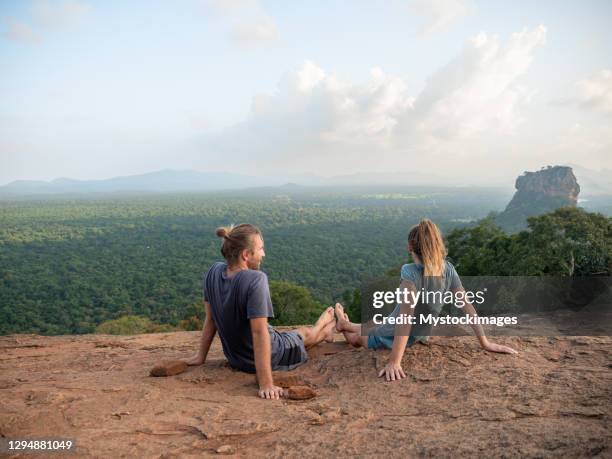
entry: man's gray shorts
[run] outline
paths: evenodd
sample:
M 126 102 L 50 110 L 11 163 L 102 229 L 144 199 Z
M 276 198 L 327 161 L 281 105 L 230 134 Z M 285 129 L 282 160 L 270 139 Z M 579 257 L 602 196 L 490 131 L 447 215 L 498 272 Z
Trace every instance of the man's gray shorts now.
M 286 332 L 280 332 L 283 348 L 283 354 L 278 364 L 272 369 L 278 371 L 286 371 L 291 370 L 307 361 L 308 356 L 302 336 L 296 331 L 288 331 Z

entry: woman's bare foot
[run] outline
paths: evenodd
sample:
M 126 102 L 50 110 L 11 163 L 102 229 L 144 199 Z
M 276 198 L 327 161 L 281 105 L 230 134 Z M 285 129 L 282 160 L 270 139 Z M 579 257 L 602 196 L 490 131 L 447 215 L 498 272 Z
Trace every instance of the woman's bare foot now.
M 341 332 L 347 330 L 347 325 L 350 325 L 350 322 L 348 316 L 344 311 L 343 307 L 340 303 L 336 303 L 335 307 L 336 319 L 337 317 L 336 326 L 336 331 Z
M 325 337 L 324 340 L 329 343 L 334 342 L 334 330 L 336 327 L 336 323 L 332 322 L 331 322 L 325 326 L 323 330 L 323 333 Z
M 195 366 L 200 365 L 204 363 L 204 359 L 198 354 L 197 354 L 192 357 L 188 359 L 183 360 L 187 365 L 191 366 Z

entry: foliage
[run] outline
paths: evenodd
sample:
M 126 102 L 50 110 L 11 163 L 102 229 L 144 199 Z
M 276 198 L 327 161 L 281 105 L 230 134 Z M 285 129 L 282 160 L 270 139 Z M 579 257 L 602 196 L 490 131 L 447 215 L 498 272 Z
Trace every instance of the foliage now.
M 316 303 L 330 305 L 341 299 L 344 290 L 358 288 L 362 279 L 376 275 L 389 266 L 400 264 L 405 255 L 405 241 L 408 228 L 425 215 L 450 228 L 454 219 L 483 216 L 483 203 L 490 203 L 490 196 L 483 197 L 481 191 L 437 189 L 433 190 L 379 187 L 375 190 L 352 188 L 347 190 L 329 189 L 290 190 L 281 188 L 243 192 L 133 195 L 105 194 L 83 197 L 65 196 L 0 202 L 0 334 L 23 332 L 46 334 L 92 333 L 100 323 L 127 315 L 144 316 L 155 322 L 192 329 L 199 327 L 204 317 L 201 283 L 202 276 L 211 264 L 220 259 L 219 240 L 213 235 L 217 226 L 250 221 L 263 229 L 267 256 L 262 267 L 271 280 L 284 281 L 307 287 Z M 506 196 L 497 197 L 500 207 Z
M 342 300 L 352 320 L 359 320 L 361 298 L 357 290 L 362 283 L 408 261 L 405 247 L 408 229 L 425 216 L 437 222 L 448 236 L 451 257 L 461 274 L 535 275 L 571 272 L 576 275 L 610 272 L 610 218 L 576 209 L 565 209 L 529 220 L 530 230 L 509 236 L 486 220 L 470 228 L 453 230 L 468 221 L 483 218 L 492 207 L 502 208 L 510 194 L 466 189 L 432 189 L 397 187 L 292 190 L 279 188 L 251 192 L 131 195 L 105 194 L 78 198 L 67 196 L 37 200 L 0 201 L 0 334 L 23 332 L 49 334 L 93 333 L 101 323 L 127 316 L 141 316 L 155 323 L 186 329 L 201 329 L 204 313 L 201 280 L 207 268 L 220 258 L 219 241 L 213 234 L 217 226 L 250 221 L 263 229 L 267 255 L 262 268 L 269 276 L 278 324 L 310 323 L 324 307 Z
M 316 302 L 312 297 L 307 288 L 285 281 L 276 281 L 272 280 L 270 283 L 270 292 L 275 314 L 275 318 L 270 321 L 274 325 L 310 324 L 317 320 L 324 309 L 324 306 Z
M 547 214 L 528 218 L 528 230 L 509 235 L 493 225 L 489 219 L 485 219 L 473 228 L 453 230 L 447 237 L 449 255 L 455 262 L 455 266 L 461 275 L 537 276 L 542 275 L 577 276 L 608 275 L 612 272 L 612 218 L 596 213 L 590 213 L 580 208 L 564 207 Z
M 155 333 L 173 331 L 176 329 L 166 324 L 161 325 L 155 324 L 148 318 L 139 316 L 127 315 L 129 316 L 123 316 L 117 319 L 106 321 L 96 327 L 96 333 L 100 334 L 123 335 L 129 335 L 147 333 Z

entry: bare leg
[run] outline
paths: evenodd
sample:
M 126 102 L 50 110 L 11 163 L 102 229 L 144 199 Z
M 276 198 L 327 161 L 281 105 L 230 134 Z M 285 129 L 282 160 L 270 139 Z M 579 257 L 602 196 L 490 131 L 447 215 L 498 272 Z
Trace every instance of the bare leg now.
M 311 327 L 300 327 L 295 330 L 303 337 L 304 341 L 305 347 L 309 348 L 322 342 L 322 341 L 326 341 L 330 342 L 333 341 L 333 333 L 335 325 L 334 315 L 334 311 L 332 307 L 328 307 L 321 315 L 315 324 Z
M 346 340 L 349 344 L 355 347 L 367 347 L 367 340 L 368 340 L 367 336 L 361 336 L 361 334 L 352 332 L 344 331 L 343 333 Z
M 350 322 L 348 315 L 345 312 L 342 305 L 340 303 L 336 303 L 335 309 L 336 317 L 337 317 L 336 328 L 338 332 L 346 332 L 344 331 L 361 334 L 361 326 L 362 325 Z
M 348 315 L 344 311 L 343 306 L 338 302 L 335 307 L 335 313 L 338 319 L 336 323 L 336 327 L 337 331 L 342 332 L 347 342 L 355 347 L 367 347 L 367 336 L 361 336 L 361 325 L 350 322 Z

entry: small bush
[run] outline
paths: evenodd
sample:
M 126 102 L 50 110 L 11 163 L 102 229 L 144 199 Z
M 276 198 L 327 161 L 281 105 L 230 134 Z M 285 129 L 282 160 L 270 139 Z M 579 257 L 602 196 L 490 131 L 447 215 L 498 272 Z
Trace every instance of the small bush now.
M 103 322 L 96 327 L 96 333 L 100 334 L 123 335 L 130 335 L 148 333 L 156 333 L 174 331 L 175 328 L 167 324 L 156 324 L 146 317 L 129 315 Z

